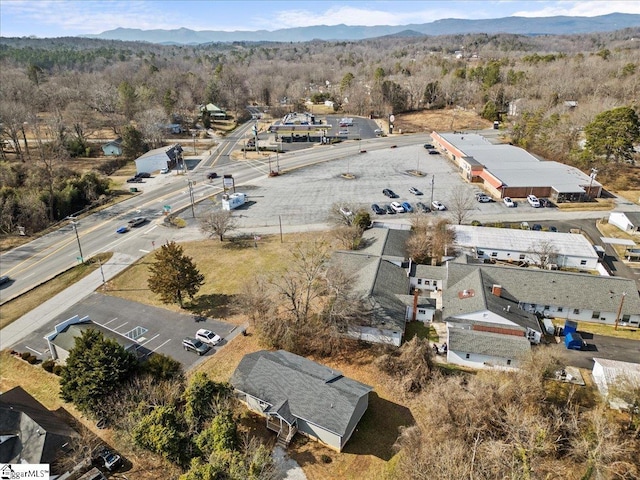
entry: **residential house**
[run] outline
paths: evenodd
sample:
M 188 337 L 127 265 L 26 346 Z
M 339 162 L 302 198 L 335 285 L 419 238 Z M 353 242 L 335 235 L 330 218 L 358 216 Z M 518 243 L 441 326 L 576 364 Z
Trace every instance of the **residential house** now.
M 455 245 L 479 259 L 508 262 L 516 264 L 523 262 L 527 264 L 538 265 L 542 263 L 555 265 L 559 268 L 574 268 L 586 271 L 590 270 L 595 271 L 598 267 L 599 257 L 590 242 L 582 234 L 535 231 L 515 229 L 485 227 L 466 225 L 456 225 L 452 227 L 456 234 Z
M 160 170 L 164 168 L 172 168 L 181 164 L 182 160 L 183 149 L 180 144 L 175 144 L 168 147 L 163 147 L 151 150 L 147 152 L 135 160 L 137 172 L 152 172 Z
M 80 337 L 84 331 L 91 329 L 101 332 L 105 337 L 117 341 L 125 350 L 137 355 L 142 354 L 142 350 L 137 342 L 131 338 L 123 335 L 102 325 L 95 323 L 87 316 L 81 318 L 77 315 L 69 319 L 56 325 L 53 332 L 44 337 L 47 341 L 52 360 L 57 360 L 61 365 L 65 363 L 70 351 L 75 345 L 75 338 Z
M 278 443 L 286 447 L 297 432 L 321 442 L 338 451 L 342 451 L 368 407 L 368 397 L 372 387 L 345 377 L 339 372 L 305 358 L 283 350 L 271 351 L 262 350 L 244 356 L 232 376 L 230 382 L 234 388 L 239 399 L 252 410 L 266 417 L 268 429 L 278 433 Z
M 625 409 L 631 406 L 628 402 L 629 398 L 625 399 L 625 391 L 640 390 L 640 363 L 634 363 L 611 360 L 593 357 L 594 363 L 592 375 L 597 386 L 602 396 L 607 399 L 611 407 L 617 409 Z
M 103 154 L 106 156 L 121 156 L 123 152 L 122 147 L 122 138 L 117 138 L 106 143 L 102 145 Z
M 503 334 L 460 328 L 447 324 L 447 359 L 449 363 L 478 369 L 487 368 L 513 369 L 519 367 L 522 361 L 530 351 L 530 344 L 528 340 L 521 336 L 503 335 Z
M 52 464 L 51 474 L 55 474 L 55 462 L 68 451 L 69 442 L 80 436 L 67 422 L 61 412 L 50 411 L 19 386 L 0 394 L 0 463 L 5 464 L 27 463 L 32 464 Z
M 227 120 L 227 112 L 223 109 L 211 103 L 205 105 L 201 105 L 201 111 L 207 111 L 211 117 L 215 120 Z
M 611 212 L 609 215 L 608 223 L 616 226 L 625 232 L 630 233 L 640 233 L 640 212 Z
M 633 326 L 640 326 L 640 297 L 634 280 L 624 278 L 526 268 L 521 268 L 448 262 L 447 287 L 445 291 L 444 312 L 445 316 L 454 316 L 459 312 L 447 310 L 447 298 L 457 295 L 456 291 L 451 292 L 451 286 L 457 286 L 456 290 L 473 288 L 459 282 L 476 270 L 481 271 L 487 289 L 489 280 L 493 284 L 501 286 L 501 295 L 511 299 L 519 309 L 542 316 L 560 318 L 578 321 L 588 321 L 612 325 L 618 320 Z

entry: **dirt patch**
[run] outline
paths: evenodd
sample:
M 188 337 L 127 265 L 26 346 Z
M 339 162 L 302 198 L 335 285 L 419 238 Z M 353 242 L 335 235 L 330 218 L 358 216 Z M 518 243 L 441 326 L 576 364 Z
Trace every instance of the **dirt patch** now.
M 492 123 L 480 117 L 475 111 L 458 108 L 440 110 L 426 111 L 395 115 L 395 119 L 394 128 L 397 133 L 430 133 L 434 131 L 475 130 L 490 128 Z

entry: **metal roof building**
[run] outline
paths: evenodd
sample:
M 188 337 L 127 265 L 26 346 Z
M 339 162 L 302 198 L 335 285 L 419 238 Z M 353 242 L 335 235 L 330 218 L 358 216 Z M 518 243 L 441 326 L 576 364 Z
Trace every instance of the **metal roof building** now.
M 542 161 L 521 148 L 506 144 L 494 145 L 480 135 L 461 132 L 449 133 L 441 133 L 433 132 L 431 135 L 435 144 L 460 168 L 461 172 L 469 181 L 480 182 L 495 196 L 502 198 L 506 196 L 522 198 L 532 194 L 542 197 L 550 197 L 554 202 L 573 201 L 582 201 L 588 196 L 599 197 L 603 186 L 590 176 L 575 168 L 555 161 Z

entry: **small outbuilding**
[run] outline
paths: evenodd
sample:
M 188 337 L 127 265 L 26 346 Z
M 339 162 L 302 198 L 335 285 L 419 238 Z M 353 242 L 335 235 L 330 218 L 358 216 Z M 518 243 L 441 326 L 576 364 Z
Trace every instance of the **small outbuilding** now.
M 230 382 L 234 387 L 237 397 L 252 410 L 266 417 L 266 428 L 278 433 L 278 444 L 285 448 L 297 432 L 317 440 L 338 451 L 343 449 L 368 407 L 368 395 L 372 391 L 372 387 L 343 376 L 340 372 L 284 350 L 274 351 L 261 350 L 244 356 L 232 376 Z
M 640 233 L 640 212 L 610 212 L 608 222 L 609 223 L 616 226 L 622 230 L 628 233 Z
M 636 390 L 640 389 L 640 364 L 599 358 L 594 358 L 594 364 L 592 372 L 593 379 L 596 384 L 601 395 L 607 399 L 611 407 L 617 409 L 624 409 L 629 407 L 630 396 L 628 394 Z
M 106 143 L 102 145 L 103 154 L 106 156 L 121 156 L 123 152 L 122 147 L 122 138 L 117 138 Z

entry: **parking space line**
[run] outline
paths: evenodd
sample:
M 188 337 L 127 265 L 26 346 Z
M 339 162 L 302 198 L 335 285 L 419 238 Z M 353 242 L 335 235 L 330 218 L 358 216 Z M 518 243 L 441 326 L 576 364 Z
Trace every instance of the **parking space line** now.
M 169 339 L 151 351 L 153 352 L 157 351 L 157 350 L 165 345 L 171 341 L 171 339 Z
M 113 330 L 117 330 L 122 327 L 128 324 L 130 322 L 127 322 L 123 323 L 123 324 L 119 326 L 114 328 Z
M 149 250 L 139 249 L 140 252 L 146 253 L 150 253 L 150 252 Z
M 114 318 L 105 323 L 101 324 L 104 326 L 105 326 L 114 321 L 118 319 L 118 317 L 114 317 Z
M 156 335 L 150 338 L 145 340 L 144 342 L 138 344 L 143 345 L 144 345 L 151 341 L 152 340 L 153 340 L 159 336 L 161 335 L 157 334 Z
M 25 349 L 26 347 L 29 351 L 30 350 L 38 355 L 42 356 L 43 354 L 40 352 L 26 345 L 25 344 Z

